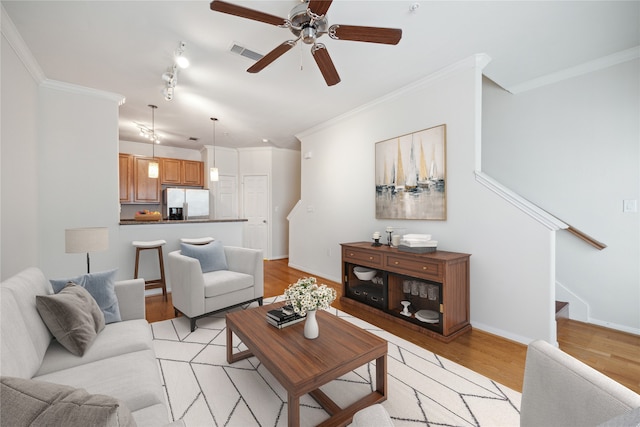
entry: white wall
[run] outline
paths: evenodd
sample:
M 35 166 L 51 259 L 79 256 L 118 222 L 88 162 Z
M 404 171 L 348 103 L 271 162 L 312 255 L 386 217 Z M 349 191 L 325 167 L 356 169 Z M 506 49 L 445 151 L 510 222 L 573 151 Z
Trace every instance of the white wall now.
M 287 216 L 293 208 L 300 197 L 300 169 L 301 155 L 300 151 L 283 149 L 273 149 L 273 160 L 274 166 L 272 180 L 272 232 L 274 237 L 272 247 L 271 259 L 285 258 L 289 256 L 289 224 Z
M 640 334 L 640 221 L 638 213 L 622 213 L 622 200 L 640 199 L 640 60 L 632 61 L 515 95 L 506 92 L 488 80 L 484 84 L 483 113 L 483 170 L 548 211 L 607 245 L 606 249 L 599 251 L 563 231 L 557 235 L 557 263 L 558 297 L 570 302 L 569 317 Z
M 471 254 L 471 322 L 473 326 L 525 343 L 538 337 L 555 343 L 555 325 L 553 309 L 555 242 L 555 233 L 523 213 L 478 183 L 473 176 L 476 165 L 475 151 L 480 146 L 481 90 L 481 66 L 484 57 L 478 56 L 464 61 L 399 91 L 299 135 L 302 145 L 301 153 L 313 152 L 312 158 L 302 160 L 302 198 L 300 207 L 294 211 L 291 220 L 290 266 L 341 283 L 341 262 L 340 243 L 369 240 L 373 231 L 382 230 L 388 225 L 405 228 L 407 232 L 431 233 L 439 243 L 439 249 Z M 448 217 L 446 221 L 379 221 L 375 219 L 374 146 L 376 142 L 438 125 L 447 124 L 447 177 Z
M 36 83 L 5 38 L 3 33 L 1 48 L 1 107 L 2 116 L 0 156 L 1 212 L 0 278 L 3 280 L 28 267 L 38 264 L 38 244 L 39 230 L 37 218 L 40 206 L 38 199 L 38 163 L 36 155 L 37 151 L 38 116 L 37 112 L 38 88 Z
M 289 254 L 289 225 L 287 221 L 287 216 L 300 197 L 300 151 L 270 147 L 260 147 L 258 148 L 245 148 L 239 149 L 239 170 L 241 181 L 240 196 L 241 212 L 245 212 L 242 206 L 243 177 L 247 175 L 266 175 L 269 183 L 269 207 L 267 223 L 269 224 L 268 235 L 268 248 L 264 256 L 268 259 L 286 258 Z
M 92 265 L 93 272 L 117 267 L 117 225 L 119 220 L 118 203 L 118 100 L 114 97 L 104 96 L 85 89 L 49 82 L 40 86 L 39 109 L 40 113 L 39 122 L 41 133 L 38 138 L 39 188 L 40 267 L 48 278 L 67 277 L 71 273 L 82 273 L 86 271 L 83 254 L 65 254 L 64 230 L 68 228 L 101 226 L 109 228 L 110 248 L 108 252 L 94 254 Z

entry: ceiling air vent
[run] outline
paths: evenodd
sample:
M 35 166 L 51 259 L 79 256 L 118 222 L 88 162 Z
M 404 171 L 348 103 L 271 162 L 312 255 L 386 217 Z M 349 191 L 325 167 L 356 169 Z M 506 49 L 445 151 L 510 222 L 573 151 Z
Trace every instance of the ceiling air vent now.
M 263 56 L 263 55 L 243 47 L 239 45 L 234 43 L 230 49 L 230 52 L 237 54 L 255 61 L 260 60 Z

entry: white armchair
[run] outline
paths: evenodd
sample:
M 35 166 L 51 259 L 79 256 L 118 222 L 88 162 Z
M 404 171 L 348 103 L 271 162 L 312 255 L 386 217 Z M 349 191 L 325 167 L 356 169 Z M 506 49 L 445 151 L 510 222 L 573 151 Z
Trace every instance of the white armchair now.
M 169 278 L 174 309 L 190 319 L 191 332 L 195 330 L 196 320 L 222 310 L 257 301 L 260 306 L 263 302 L 264 288 L 264 274 L 263 255 L 261 250 L 236 247 L 224 246 L 224 252 L 228 269 L 203 273 L 198 259 L 182 255 L 181 251 L 175 251 L 168 254 Z

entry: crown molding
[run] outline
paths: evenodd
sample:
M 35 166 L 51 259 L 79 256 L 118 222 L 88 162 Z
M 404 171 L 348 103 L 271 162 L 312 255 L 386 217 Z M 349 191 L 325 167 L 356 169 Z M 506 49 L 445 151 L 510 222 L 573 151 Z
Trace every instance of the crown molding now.
M 294 135 L 300 140 L 306 137 L 369 109 L 377 105 L 403 96 L 416 90 L 424 88 L 429 86 L 446 76 L 456 71 L 463 69 L 476 68 L 483 69 L 492 59 L 486 54 L 480 52 L 432 73 L 416 81 L 362 105 L 302 132 Z
M 2 34 L 29 72 L 37 84 L 40 84 L 46 80 L 44 73 L 35 59 L 33 55 L 15 26 L 13 22 L 3 6 L 1 6 L 1 30 Z
M 120 106 L 124 104 L 126 99 L 123 95 L 95 89 L 49 79 L 45 75 L 32 53 L 18 31 L 4 7 L 0 5 L 1 9 L 0 31 L 33 78 L 36 83 L 41 87 L 54 89 L 72 93 L 94 96 L 114 101 Z
M 586 62 L 577 66 L 573 67 L 543 76 L 509 87 L 504 88 L 512 94 L 517 94 L 561 81 L 604 69 L 609 67 L 640 58 L 640 46 L 637 46 L 594 60 Z

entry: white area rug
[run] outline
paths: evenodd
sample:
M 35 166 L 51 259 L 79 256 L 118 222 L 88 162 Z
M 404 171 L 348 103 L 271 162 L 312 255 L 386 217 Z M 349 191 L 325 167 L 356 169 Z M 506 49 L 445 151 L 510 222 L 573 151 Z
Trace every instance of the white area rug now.
M 155 349 L 165 387 L 171 419 L 184 419 L 187 427 L 214 426 L 244 427 L 251 426 L 287 426 L 287 399 L 285 391 L 258 360 L 254 357 L 229 365 L 226 360 L 226 338 L 224 314 L 197 320 L 198 328 L 191 334 L 188 319 L 180 318 L 152 323 Z M 520 394 L 477 373 L 336 309 L 329 311 L 387 340 L 388 344 L 388 398 L 383 404 L 391 416 L 395 426 L 519 426 Z M 371 381 L 375 376 L 375 365 L 371 363 L 321 388 L 338 404 L 343 407 L 372 391 Z M 308 395 L 300 399 L 301 426 L 314 426 L 330 416 Z M 279 297 L 265 300 L 265 304 L 277 301 Z

